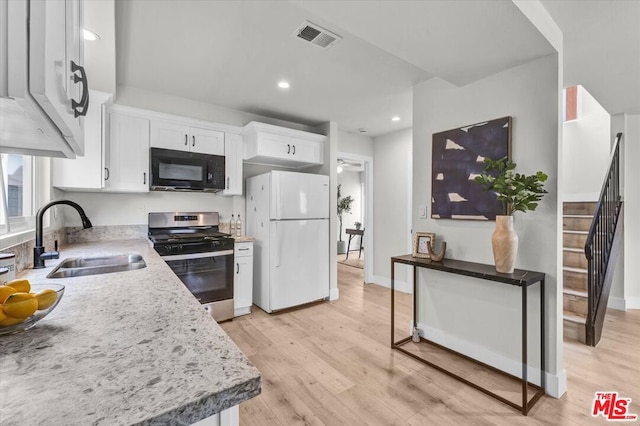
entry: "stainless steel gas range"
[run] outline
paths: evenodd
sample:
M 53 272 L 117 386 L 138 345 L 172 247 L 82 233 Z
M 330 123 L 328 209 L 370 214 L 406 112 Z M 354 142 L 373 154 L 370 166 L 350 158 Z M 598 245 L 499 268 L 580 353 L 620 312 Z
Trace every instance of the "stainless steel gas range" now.
M 229 234 L 219 232 L 219 216 L 217 212 L 166 212 L 164 213 L 149 213 L 148 235 L 155 249 L 185 285 L 203 305 L 216 321 L 221 321 L 234 318 L 233 286 L 234 240 Z

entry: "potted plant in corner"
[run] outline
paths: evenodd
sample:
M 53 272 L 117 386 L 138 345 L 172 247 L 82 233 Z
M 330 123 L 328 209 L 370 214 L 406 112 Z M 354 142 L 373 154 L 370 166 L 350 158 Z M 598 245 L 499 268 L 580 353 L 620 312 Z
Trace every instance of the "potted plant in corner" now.
M 346 253 L 346 242 L 342 240 L 343 213 L 351 213 L 351 205 L 354 200 L 351 196 L 349 196 L 342 198 L 341 195 L 341 184 L 339 184 L 337 188 L 337 211 L 339 222 L 339 238 L 337 250 L 337 254 L 342 254 Z
M 542 187 L 548 176 L 541 171 L 529 176 L 515 172 L 516 164 L 505 157 L 497 160 L 493 160 L 489 158 L 484 159 L 485 165 L 483 173 L 475 177 L 475 182 L 483 186 L 484 190 L 494 192 L 503 205 L 504 215 L 496 215 L 496 228 L 492 236 L 492 244 L 496 271 L 502 273 L 513 273 L 518 247 L 518 237 L 513 228 L 513 214 L 517 211 L 523 212 L 534 211 L 537 207 L 539 202 L 547 191 Z

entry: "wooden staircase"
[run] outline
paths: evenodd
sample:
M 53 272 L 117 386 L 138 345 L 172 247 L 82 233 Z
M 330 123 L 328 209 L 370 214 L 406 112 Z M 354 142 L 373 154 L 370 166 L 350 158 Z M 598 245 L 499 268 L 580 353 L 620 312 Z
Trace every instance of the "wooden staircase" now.
M 564 202 L 563 207 L 563 309 L 564 337 L 586 343 L 586 320 L 588 309 L 588 290 L 587 259 L 585 253 L 585 244 L 597 202 Z

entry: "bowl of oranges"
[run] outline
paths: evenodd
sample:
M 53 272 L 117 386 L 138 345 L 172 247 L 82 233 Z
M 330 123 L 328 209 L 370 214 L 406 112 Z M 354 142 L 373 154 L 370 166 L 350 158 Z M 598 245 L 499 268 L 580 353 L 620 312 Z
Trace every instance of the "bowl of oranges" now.
M 49 314 L 57 305 L 60 301 L 64 292 L 64 286 L 59 284 L 31 284 L 27 279 L 17 279 L 0 286 L 0 335 L 14 333 L 26 330 L 32 327 L 40 320 Z

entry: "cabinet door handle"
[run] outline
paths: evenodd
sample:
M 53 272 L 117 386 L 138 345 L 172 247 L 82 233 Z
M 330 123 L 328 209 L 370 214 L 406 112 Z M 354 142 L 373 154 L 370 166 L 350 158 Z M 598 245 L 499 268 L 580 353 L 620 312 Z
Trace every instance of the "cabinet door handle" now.
M 239 274 L 239 263 L 236 263 L 236 274 Z
M 185 141 L 184 145 L 187 146 L 188 146 L 188 136 L 189 135 L 185 134 Z
M 295 155 L 295 149 L 296 149 L 295 145 L 293 145 L 293 155 Z
M 195 136 L 192 136 L 192 147 L 195 147 Z
M 110 174 L 109 168 L 105 167 L 104 170 L 105 168 L 105 176 L 104 181 L 109 180 Z
M 289 144 L 287 144 L 288 149 L 287 150 L 287 154 L 290 154 L 291 149 L 291 145 Z
M 248 248 L 239 248 L 238 251 L 247 251 L 250 249 Z
M 146 172 L 143 172 L 143 185 L 146 185 Z
M 226 189 L 229 189 L 230 187 L 230 177 L 227 177 L 227 182 Z
M 79 65 L 78 65 L 73 61 L 71 61 L 71 71 L 73 74 L 73 79 L 74 83 L 82 83 L 83 87 L 82 90 L 82 94 L 80 103 L 73 99 L 71 101 L 74 114 L 75 119 L 80 116 L 86 116 L 88 111 L 89 101 L 89 91 L 87 78 L 85 68 Z M 76 72 L 80 72 L 80 76 L 77 75 Z M 82 108 L 82 111 L 78 111 L 78 108 Z

